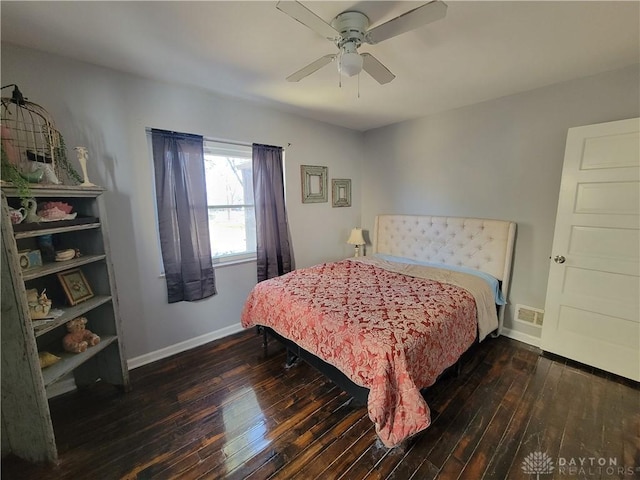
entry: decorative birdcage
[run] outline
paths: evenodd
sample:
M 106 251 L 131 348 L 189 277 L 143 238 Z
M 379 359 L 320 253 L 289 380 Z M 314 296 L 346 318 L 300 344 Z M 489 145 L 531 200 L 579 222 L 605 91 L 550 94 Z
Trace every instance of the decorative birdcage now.
M 50 115 L 42 106 L 26 100 L 16 85 L 10 85 L 1 88 L 14 87 L 11 97 L 1 97 L 1 110 L 0 117 L 2 138 L 3 164 L 7 163 L 12 166 L 29 182 L 38 182 L 58 184 L 63 172 L 75 180 L 79 179 L 78 173 L 69 171 L 63 137 L 56 128 Z

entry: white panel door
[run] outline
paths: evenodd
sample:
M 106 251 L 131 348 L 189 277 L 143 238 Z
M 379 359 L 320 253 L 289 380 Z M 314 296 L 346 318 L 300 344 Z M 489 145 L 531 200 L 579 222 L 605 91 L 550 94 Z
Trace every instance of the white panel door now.
M 640 118 L 569 129 L 566 146 L 547 292 L 541 342 L 542 349 L 640 382 L 640 134 Z

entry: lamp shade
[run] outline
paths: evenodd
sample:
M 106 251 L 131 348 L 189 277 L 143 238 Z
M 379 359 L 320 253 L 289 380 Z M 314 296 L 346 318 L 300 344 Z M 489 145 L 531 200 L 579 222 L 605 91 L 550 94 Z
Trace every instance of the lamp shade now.
M 366 243 L 363 237 L 362 229 L 360 228 L 353 228 L 350 235 L 348 240 L 347 241 L 348 244 L 355 245 L 363 245 Z

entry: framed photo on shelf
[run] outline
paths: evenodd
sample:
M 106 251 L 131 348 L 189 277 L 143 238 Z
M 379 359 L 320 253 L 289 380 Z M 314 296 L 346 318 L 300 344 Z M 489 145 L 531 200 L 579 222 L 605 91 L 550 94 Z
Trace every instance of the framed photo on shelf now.
M 61 283 L 68 301 L 71 306 L 75 305 L 93 297 L 94 295 L 82 271 L 79 268 L 58 273 L 57 275 Z

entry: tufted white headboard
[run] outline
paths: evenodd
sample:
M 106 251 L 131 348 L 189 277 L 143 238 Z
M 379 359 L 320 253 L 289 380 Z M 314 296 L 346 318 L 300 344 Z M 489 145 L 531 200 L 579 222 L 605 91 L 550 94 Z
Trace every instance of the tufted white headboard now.
M 506 299 L 509 283 L 516 226 L 514 222 L 498 220 L 456 217 L 406 215 L 377 215 L 372 239 L 374 253 L 387 254 L 422 261 L 435 262 L 473 268 L 490 274 L 501 281 L 501 288 Z M 499 313 L 501 327 L 504 311 L 502 307 Z

